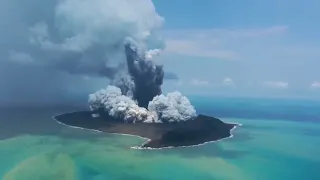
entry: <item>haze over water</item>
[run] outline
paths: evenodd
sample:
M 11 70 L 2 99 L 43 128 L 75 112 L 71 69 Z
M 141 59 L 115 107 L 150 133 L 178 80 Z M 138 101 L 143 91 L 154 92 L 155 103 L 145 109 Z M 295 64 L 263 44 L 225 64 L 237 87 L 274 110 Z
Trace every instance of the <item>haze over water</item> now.
M 320 112 L 320 103 L 312 101 L 292 100 L 244 99 L 221 99 L 195 96 L 190 97 L 198 112 L 218 117 L 227 122 L 235 122 L 244 124 L 233 132 L 234 138 L 228 139 L 215 143 L 211 143 L 201 146 L 189 148 L 178 148 L 159 150 L 136 150 L 129 147 L 141 144 L 144 140 L 133 137 L 100 133 L 66 127 L 58 124 L 51 119 L 52 115 L 66 111 L 72 111 L 80 108 L 2 108 L 0 112 L 0 177 L 5 180 L 46 179 L 70 180 L 74 179 L 85 180 L 151 179 L 162 180 L 178 179 L 191 180 L 196 179 L 209 180 L 213 179 L 240 180 L 268 180 L 273 179 L 284 180 L 319 179 L 320 158 L 318 154 L 320 150 Z

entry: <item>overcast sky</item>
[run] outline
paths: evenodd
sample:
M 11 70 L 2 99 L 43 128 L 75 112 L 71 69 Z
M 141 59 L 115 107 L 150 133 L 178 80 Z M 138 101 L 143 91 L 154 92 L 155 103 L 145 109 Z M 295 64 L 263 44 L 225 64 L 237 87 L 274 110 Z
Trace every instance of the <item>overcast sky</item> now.
M 315 0 L 304 1 L 300 0 L 268 0 L 263 1 L 249 0 L 238 1 L 202 0 L 177 0 L 173 1 L 153 0 L 153 4 L 150 0 L 123 1 L 97 0 L 92 1 L 84 0 L 40 0 L 21 1 L 17 0 L 1 0 L 0 5 L 0 104 L 15 103 L 39 103 L 62 102 L 69 98 L 78 97 L 87 98 L 87 94 L 107 85 L 109 81 L 105 78 L 97 77 L 94 72 L 106 60 L 101 57 L 107 56 L 108 65 L 118 66 L 123 55 L 119 49 L 119 41 L 125 36 L 130 36 L 147 41 L 149 47 L 165 47 L 163 52 L 156 60 L 163 63 L 166 71 L 175 73 L 179 78 L 178 80 L 166 80 L 164 86 L 165 91 L 179 90 L 187 94 L 198 94 L 235 97 L 285 97 L 320 98 L 320 26 L 318 22 L 320 15 L 318 9 L 320 2 Z M 146 39 L 145 32 L 152 32 Z M 161 33 L 162 39 L 155 35 Z

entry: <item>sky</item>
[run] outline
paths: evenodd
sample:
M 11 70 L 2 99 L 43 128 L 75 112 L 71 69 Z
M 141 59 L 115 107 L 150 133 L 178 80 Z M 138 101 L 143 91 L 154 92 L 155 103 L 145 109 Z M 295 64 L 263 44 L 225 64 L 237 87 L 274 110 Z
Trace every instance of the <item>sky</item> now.
M 162 57 L 166 68 L 173 69 L 183 64 L 183 68 L 177 68 L 176 72 L 181 79 L 177 87 L 196 94 L 208 94 L 220 96 L 265 97 L 284 97 L 319 98 L 320 73 L 319 69 L 320 65 L 320 24 L 318 23 L 320 16 L 318 9 L 320 2 L 315 0 L 304 1 L 300 0 L 270 0 L 266 1 L 260 0 L 225 1 L 217 0 L 188 1 L 182 0 L 171 1 L 153 0 L 158 12 L 166 18 L 165 28 L 167 51 Z
M 105 78 L 100 77 L 94 72 L 105 63 L 103 58 L 107 53 L 108 65 L 117 66 L 122 65 L 118 61 L 123 55 L 119 43 L 122 37 L 129 36 L 145 42 L 150 47 L 161 47 L 164 51 L 155 59 L 164 65 L 165 71 L 178 78 L 166 80 L 163 86 L 164 92 L 178 90 L 187 95 L 200 95 L 224 97 L 246 97 L 297 98 L 320 99 L 320 34 L 320 12 L 317 7 L 320 7 L 320 2 L 316 0 L 243 0 L 239 1 L 223 0 L 176 0 L 172 1 L 158 0 L 140 0 L 130 1 L 120 0 L 115 3 L 111 0 L 62 0 L 40 1 L 0 0 L 0 104 L 29 104 L 61 102 L 78 97 L 87 98 L 87 94 L 105 86 L 110 82 Z M 145 32 L 152 32 L 147 38 Z M 62 5 L 58 2 L 67 2 Z

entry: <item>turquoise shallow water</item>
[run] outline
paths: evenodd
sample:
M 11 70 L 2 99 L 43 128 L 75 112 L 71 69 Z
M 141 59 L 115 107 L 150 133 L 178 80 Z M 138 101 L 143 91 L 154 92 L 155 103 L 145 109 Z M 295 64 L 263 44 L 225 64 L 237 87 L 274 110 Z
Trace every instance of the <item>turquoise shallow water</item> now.
M 158 150 L 136 150 L 129 147 L 142 143 L 144 140 L 133 137 L 117 135 L 112 135 L 70 128 L 58 125 L 53 133 L 26 133 L 4 138 L 0 142 L 0 177 L 4 180 L 70 180 L 74 179 L 81 180 L 117 180 L 136 179 L 175 180 L 179 179 L 188 180 L 268 180 L 272 179 L 283 180 L 315 180 L 320 179 L 320 124 L 316 122 L 254 118 L 231 118 L 224 117 L 222 120 L 244 124 L 233 132 L 235 137 L 218 142 L 190 148 L 178 148 Z

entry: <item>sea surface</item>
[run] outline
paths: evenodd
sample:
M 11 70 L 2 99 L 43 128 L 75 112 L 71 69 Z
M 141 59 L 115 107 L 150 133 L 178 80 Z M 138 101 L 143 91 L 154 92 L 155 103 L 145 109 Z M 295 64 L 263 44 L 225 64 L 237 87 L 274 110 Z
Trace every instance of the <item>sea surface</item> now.
M 67 111 L 84 110 L 74 107 L 62 107 L 22 108 L 0 108 L 0 180 L 181 180 L 320 180 L 320 102 L 307 100 L 269 99 L 246 99 L 199 97 L 190 97 L 198 112 L 217 117 L 224 121 L 242 123 L 241 127 L 236 128 L 233 132 L 234 137 L 217 142 L 190 148 L 177 148 L 158 150 L 138 150 L 129 148 L 143 143 L 143 139 L 128 136 L 114 135 L 70 128 L 59 124 L 52 120 L 50 116 Z

